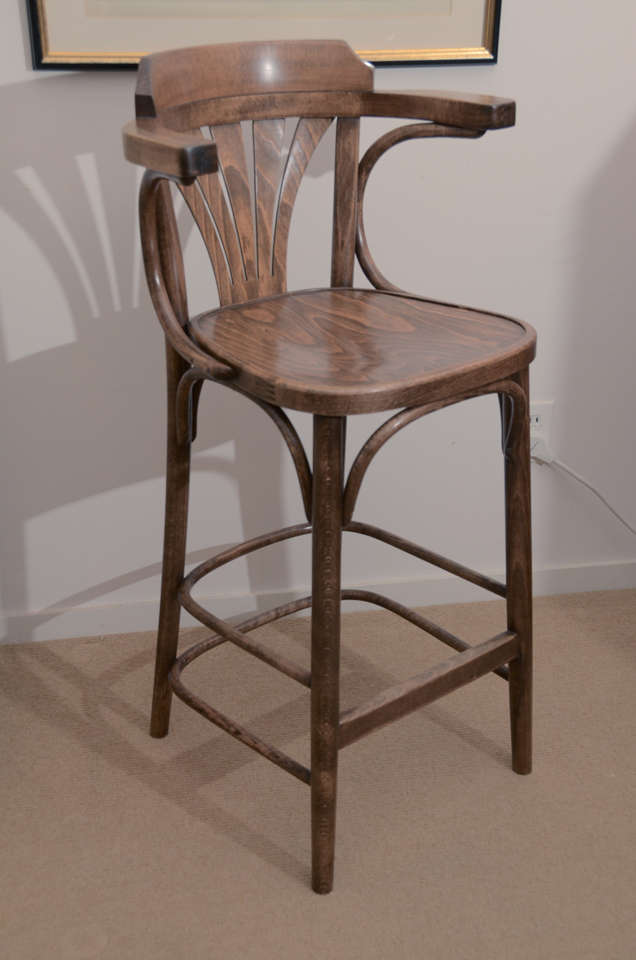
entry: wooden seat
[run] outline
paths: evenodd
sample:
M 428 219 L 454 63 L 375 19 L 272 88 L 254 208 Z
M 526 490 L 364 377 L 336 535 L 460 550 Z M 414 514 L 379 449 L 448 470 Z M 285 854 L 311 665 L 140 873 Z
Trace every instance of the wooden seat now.
M 489 313 L 379 291 L 329 288 L 283 294 L 207 312 L 192 319 L 189 328 L 194 341 L 202 348 L 236 370 L 235 384 L 245 391 L 273 404 L 325 415 L 341 415 L 392 409 L 401 405 L 417 405 L 512 374 L 532 358 L 535 346 L 535 333 L 521 322 Z
M 372 70 L 341 41 L 281 41 L 199 47 L 152 55 L 141 62 L 136 95 L 136 120 L 123 130 L 126 157 L 146 168 L 140 192 L 141 234 L 147 281 L 166 344 L 168 398 L 166 504 L 162 584 L 151 727 L 153 737 L 167 735 L 173 693 L 201 715 L 311 787 L 313 889 L 329 893 L 333 882 L 338 751 L 374 730 L 487 673 L 493 672 L 509 686 L 513 770 L 527 774 L 531 767 L 531 614 L 528 367 L 535 353 L 535 332 L 523 322 L 483 311 L 434 302 L 395 288 L 378 270 L 366 240 L 363 215 L 366 184 L 378 159 L 400 141 L 438 137 L 473 138 L 514 123 L 514 103 L 504 99 L 444 92 L 375 92 Z M 358 493 L 373 457 L 396 433 L 433 410 L 486 394 L 499 395 L 505 474 L 506 578 L 501 582 L 354 516 Z M 191 448 L 196 436 L 198 397 L 205 381 L 240 392 L 265 411 L 283 436 L 297 473 L 305 514 L 298 523 L 231 547 L 184 572 Z M 506 599 L 506 617 L 499 634 L 475 646 L 392 599 L 367 590 L 340 586 L 341 541 L 344 533 L 377 539 Z M 183 673 L 196 659 L 229 641 L 310 690 L 311 765 L 309 769 L 203 700 L 185 684 Z M 339 708 L 340 601 L 365 601 L 393 611 L 456 652 L 439 666 L 341 714 Z M 191 596 L 196 583 L 226 564 L 269 545 L 302 536 L 312 537 L 312 594 L 230 625 Z M 286 256 L 294 200 L 313 151 L 331 124 L 336 123 L 331 277 L 328 287 L 292 292 L 287 289 Z M 179 191 L 203 238 L 218 288 L 220 307 L 190 317 L 181 247 L 173 205 L 173 192 Z M 272 651 L 252 633 L 264 624 L 311 607 L 311 662 L 308 667 Z M 344 476 L 346 416 L 383 410 L 391 413 L 361 447 Z M 413 120 L 384 134 L 359 158 L 359 123 L 365 115 Z M 184 608 L 213 633 L 177 656 L 180 610 Z M 312 464 L 284 407 L 312 413 L 314 431 Z M 372 287 L 353 289 L 355 256 Z

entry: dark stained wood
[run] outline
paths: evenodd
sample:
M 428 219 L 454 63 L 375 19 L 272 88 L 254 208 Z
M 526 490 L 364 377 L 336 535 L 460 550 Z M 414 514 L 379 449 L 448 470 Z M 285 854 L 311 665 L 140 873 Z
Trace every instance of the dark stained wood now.
M 235 625 L 236 629 L 246 633 L 282 618 L 311 607 L 312 599 L 309 595 L 257 614 Z M 181 676 L 183 670 L 197 658 L 210 650 L 229 642 L 227 638 L 218 634 L 213 634 L 187 648 L 177 659 L 171 672 L 172 676 Z
M 378 291 L 337 289 L 286 294 L 202 314 L 191 321 L 191 333 L 198 345 L 237 371 L 236 383 L 247 392 L 277 405 L 329 415 L 369 412 L 422 403 L 509 376 L 534 357 L 535 334 L 529 326 L 501 316 Z
M 271 652 L 261 643 L 247 638 L 239 627 L 233 626 L 210 613 L 192 598 L 191 592 L 196 583 L 204 576 L 234 560 L 267 546 L 310 533 L 312 529 L 310 524 L 299 524 L 249 540 L 223 551 L 197 566 L 184 579 L 183 572 L 175 592 L 180 604 L 198 620 L 221 636 L 237 645 L 242 649 L 308 687 L 310 686 L 310 675 L 308 671 L 285 658 Z
M 178 381 L 174 406 L 176 417 L 176 436 L 179 444 L 190 444 L 194 441 L 196 434 L 195 424 L 196 416 L 195 412 L 198 400 L 194 392 L 196 387 L 201 385 L 202 381 L 206 376 L 192 367 L 187 367 Z
M 244 633 L 208 611 L 191 597 L 189 593 L 182 591 L 180 595 L 181 606 L 185 609 L 201 623 L 233 643 L 241 649 L 294 680 L 307 687 L 311 686 L 311 676 L 310 672 L 282 655 L 274 653 L 268 649 L 260 642 L 246 637 Z
M 391 688 L 365 704 L 345 712 L 340 719 L 339 742 L 340 748 L 345 747 L 371 732 L 423 706 L 510 661 L 518 654 L 519 643 L 515 634 L 507 632 L 469 649 L 423 674 Z
M 314 891 L 323 894 L 332 890 L 334 863 L 339 711 L 340 603 L 340 573 L 341 555 L 344 422 L 342 418 L 314 416 L 312 579 L 311 672 L 311 737 L 312 883 Z
M 181 608 L 177 591 L 184 573 L 190 469 L 190 445 L 178 442 L 176 434 L 176 391 L 179 380 L 186 368 L 186 363 L 166 340 L 167 398 L 167 438 L 164 533 L 161 593 L 150 728 L 151 737 L 160 738 L 168 734 L 172 694 L 168 677 L 176 656 Z
M 517 373 L 516 379 L 523 393 L 522 399 L 516 398 L 511 411 L 512 424 L 504 417 L 503 434 L 510 436 L 505 451 L 506 563 L 508 589 L 507 602 L 508 629 L 516 631 L 520 645 L 519 656 L 510 663 L 510 682 L 509 686 L 513 768 L 518 774 L 529 774 L 532 768 L 532 600 L 530 472 L 529 382 L 527 368 Z
M 392 146 L 407 139 L 446 136 L 470 138 L 514 123 L 514 102 L 500 98 L 439 92 L 373 91 L 373 71 L 342 41 L 280 41 L 192 48 L 153 55 L 141 62 L 136 95 L 137 122 L 123 131 L 127 159 L 146 167 L 139 202 L 145 270 L 153 304 L 166 336 L 168 380 L 168 447 L 163 579 L 151 731 L 155 737 L 167 733 L 172 691 L 199 713 L 312 788 L 312 886 L 325 894 L 333 885 L 338 747 L 492 670 L 509 681 L 513 769 L 528 773 L 531 760 L 531 633 L 528 391 L 527 368 L 535 353 L 535 333 L 527 324 L 495 314 L 431 301 L 396 290 L 377 269 L 367 248 L 361 212 L 365 186 L 375 162 Z M 372 457 L 395 432 L 436 408 L 495 391 L 501 396 L 506 467 L 506 585 L 375 526 L 351 521 L 358 490 Z M 254 400 L 278 426 L 294 461 L 309 522 L 262 535 L 223 551 L 184 575 L 190 449 L 196 430 L 197 398 L 204 380 L 216 380 Z M 340 560 L 342 530 L 373 537 L 507 598 L 507 632 L 475 647 L 400 604 L 367 590 L 341 589 Z M 189 662 L 229 641 L 311 689 L 311 771 L 213 708 L 186 688 L 180 675 Z M 340 598 L 368 601 L 391 610 L 460 652 L 454 659 L 339 717 Z M 224 622 L 192 599 L 192 588 L 203 576 L 260 548 L 312 533 L 312 595 L 261 613 L 239 624 Z M 287 247 L 294 203 L 311 155 L 335 117 L 336 133 L 331 288 L 287 293 Z M 177 183 L 206 245 L 219 290 L 220 308 L 191 319 L 188 313 L 182 258 L 167 179 Z M 312 605 L 311 672 L 246 636 L 252 629 Z M 344 485 L 346 414 L 401 408 L 363 446 Z M 358 164 L 360 117 L 392 116 L 422 121 L 381 135 Z M 215 633 L 176 658 L 179 612 L 182 606 Z M 314 414 L 313 476 L 302 444 L 282 405 Z M 352 290 L 356 230 L 359 261 L 376 290 Z M 288 153 L 286 128 L 295 123 Z
M 189 690 L 182 682 L 178 674 L 173 673 L 172 680 L 173 691 L 180 699 L 205 718 L 228 733 L 236 739 L 277 765 L 303 782 L 309 785 L 311 778 L 311 772 L 301 764 L 277 748 L 258 737 L 245 727 L 232 720 L 209 705 L 201 698 Z
M 179 381 L 187 368 L 187 364 L 166 339 L 167 404 L 166 482 L 162 580 L 150 730 L 151 736 L 159 738 L 168 733 L 172 693 L 169 681 L 169 673 L 176 657 L 180 616 L 180 605 L 177 592 L 184 573 L 190 468 L 190 444 L 180 442 L 177 432 L 177 406 L 176 399 Z M 159 256 L 167 296 L 178 324 L 186 324 L 188 312 L 183 265 L 179 251 L 175 219 L 169 196 L 168 185 L 164 183 L 157 192 L 157 206 L 158 230 L 163 238 Z

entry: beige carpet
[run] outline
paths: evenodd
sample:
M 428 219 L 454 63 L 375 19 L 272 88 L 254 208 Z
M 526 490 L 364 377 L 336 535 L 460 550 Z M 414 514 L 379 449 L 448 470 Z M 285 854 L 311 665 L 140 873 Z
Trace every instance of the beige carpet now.
M 146 735 L 152 667 L 152 635 L 74 640 L 0 649 L 2 688 L 2 956 L 10 960 L 75 960 L 79 958 L 211 960 L 350 960 L 518 960 L 634 960 L 636 947 L 636 590 L 539 599 L 536 605 L 536 767 L 530 778 L 510 772 L 506 684 L 492 675 L 372 735 L 341 753 L 335 891 L 323 898 L 309 889 L 309 790 L 177 702 L 169 738 L 155 742 Z M 247 722 L 259 734 L 306 761 L 308 693 L 239 651 L 222 648 L 192 666 L 185 678 L 214 704 Z M 448 655 L 448 650 L 388 613 L 346 614 L 343 653 L 343 699 L 348 706 Z M 473 642 L 502 628 L 500 602 L 427 609 L 427 613 Z M 307 621 L 295 620 L 261 632 L 299 660 L 306 656 Z

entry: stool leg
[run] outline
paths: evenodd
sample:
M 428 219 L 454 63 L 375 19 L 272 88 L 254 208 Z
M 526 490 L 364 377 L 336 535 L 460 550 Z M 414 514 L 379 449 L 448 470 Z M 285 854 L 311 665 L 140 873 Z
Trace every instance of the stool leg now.
M 165 516 L 161 596 L 150 732 L 152 737 L 163 737 L 168 733 L 172 692 L 168 680 L 168 676 L 176 657 L 178 641 L 180 613 L 177 590 L 184 575 L 190 467 L 190 442 L 178 443 L 176 431 L 176 393 L 179 380 L 187 368 L 186 362 L 166 342 L 167 390 L 167 450 Z
M 529 413 L 529 405 L 523 411 L 514 408 L 513 419 L 505 460 L 506 512 L 507 621 L 508 629 L 518 634 L 521 647 L 520 656 L 510 663 L 509 689 L 513 770 L 519 774 L 530 774 L 532 765 L 532 600 Z M 513 377 L 524 391 L 529 404 L 528 373 L 527 369 Z
M 324 894 L 333 889 L 339 710 L 340 587 L 340 570 L 342 526 L 343 456 L 346 418 L 314 416 L 312 584 L 311 723 L 312 885 L 316 892 Z

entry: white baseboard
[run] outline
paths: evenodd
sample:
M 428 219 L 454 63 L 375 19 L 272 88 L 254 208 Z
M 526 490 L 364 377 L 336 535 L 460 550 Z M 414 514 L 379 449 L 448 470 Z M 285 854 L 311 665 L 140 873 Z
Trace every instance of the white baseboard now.
M 82 636 L 100 636 L 156 629 L 158 600 L 99 604 L 94 603 L 70 607 L 53 607 L 37 612 L 15 612 L 0 614 L 2 629 L 1 642 L 28 642 Z M 534 571 L 534 592 L 536 596 L 603 590 L 636 588 L 636 561 L 554 567 Z M 410 607 L 467 602 L 492 599 L 491 595 L 471 584 L 449 575 L 435 575 L 427 578 L 356 584 L 356 586 L 384 594 Z M 222 618 L 231 618 L 272 607 L 303 595 L 301 589 L 257 594 L 248 593 L 220 596 L 197 596 L 198 601 Z M 344 610 L 363 609 L 365 604 L 346 602 Z M 184 626 L 196 625 L 196 621 L 184 612 L 182 622 Z M 502 573 L 490 572 L 491 576 L 502 579 Z

